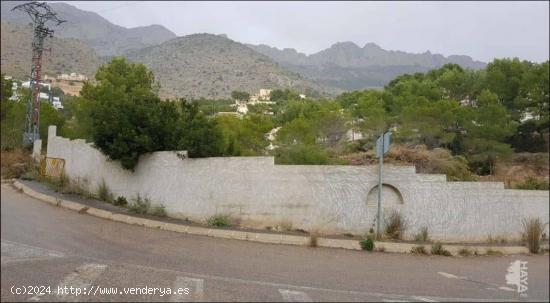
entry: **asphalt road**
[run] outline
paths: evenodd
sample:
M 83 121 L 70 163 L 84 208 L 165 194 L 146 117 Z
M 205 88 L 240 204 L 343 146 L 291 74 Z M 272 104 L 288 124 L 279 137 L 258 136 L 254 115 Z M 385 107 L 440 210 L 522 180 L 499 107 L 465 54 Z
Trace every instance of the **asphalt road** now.
M 267 244 L 182 234 L 113 222 L 63 209 L 36 200 L 14 190 L 10 185 L 2 184 L 1 191 L 1 301 L 377 301 L 394 302 L 417 301 L 503 301 L 549 301 L 549 256 L 516 255 L 512 256 L 480 256 L 467 258 L 381 253 Z M 507 285 L 505 277 L 509 264 L 516 260 L 528 261 L 528 285 L 527 296 L 520 296 L 513 285 Z M 77 295 L 77 291 L 87 293 Z

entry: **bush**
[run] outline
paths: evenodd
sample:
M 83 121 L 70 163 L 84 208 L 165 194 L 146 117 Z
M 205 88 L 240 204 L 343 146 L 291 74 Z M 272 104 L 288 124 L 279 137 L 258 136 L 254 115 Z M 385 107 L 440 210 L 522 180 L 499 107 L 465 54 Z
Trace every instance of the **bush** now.
M 102 180 L 98 187 L 97 192 L 97 197 L 101 200 L 110 203 L 112 203 L 114 198 L 113 199 L 113 195 L 111 192 L 109 188 L 103 179 Z
M 404 218 L 397 210 L 393 210 L 385 219 L 385 233 L 389 238 L 394 239 L 401 239 L 406 228 L 406 223 Z
M 415 241 L 420 242 L 425 242 L 429 241 L 428 227 L 422 227 L 420 231 L 415 235 Z
M 287 220 L 284 220 L 280 222 L 275 226 L 275 230 L 278 231 L 288 232 L 292 230 L 292 226 L 293 226 L 292 222 Z
M 486 250 L 486 254 L 488 255 L 497 256 L 501 256 L 504 254 L 501 251 L 490 248 Z
M 363 250 L 372 251 L 373 251 L 375 246 L 374 241 L 373 239 L 369 238 L 368 238 L 360 241 L 360 245 Z
M 144 198 L 143 198 L 138 194 L 136 198 L 133 203 L 129 206 L 128 210 L 133 213 L 140 214 L 146 214 L 150 211 L 151 203 L 150 199 L 146 197 Z
M 431 248 L 431 254 L 434 255 L 450 256 L 452 255 L 448 250 L 444 249 L 441 243 L 439 242 L 437 242 L 433 244 Z
M 227 227 L 231 226 L 230 221 L 231 223 L 230 217 L 227 215 L 217 215 L 213 216 L 207 220 L 207 224 L 210 226 L 219 227 Z
M 528 249 L 532 253 L 538 253 L 540 250 L 540 244 L 544 225 L 540 219 L 541 218 L 528 218 L 523 220 L 524 236 L 526 240 Z
M 533 190 L 549 190 L 549 184 L 547 181 L 538 179 L 533 177 L 528 177 L 524 182 L 516 185 L 516 189 Z
M 156 216 L 162 217 L 166 217 L 167 215 L 164 205 L 161 204 L 153 207 L 152 207 L 149 213 L 150 214 Z
M 424 246 L 421 245 L 419 246 L 412 247 L 410 252 L 414 254 L 421 254 L 426 255 L 427 253 L 427 252 Z
M 114 201 L 113 200 L 114 205 L 119 206 L 126 206 L 128 203 L 126 198 L 122 196 L 117 197 Z
M 318 245 L 318 236 L 314 234 L 312 234 L 311 236 L 310 234 L 309 242 L 309 246 L 312 247 L 317 247 Z
M 462 256 L 471 256 L 473 254 L 471 250 L 465 247 L 463 248 L 461 248 L 458 252 L 459 255 Z

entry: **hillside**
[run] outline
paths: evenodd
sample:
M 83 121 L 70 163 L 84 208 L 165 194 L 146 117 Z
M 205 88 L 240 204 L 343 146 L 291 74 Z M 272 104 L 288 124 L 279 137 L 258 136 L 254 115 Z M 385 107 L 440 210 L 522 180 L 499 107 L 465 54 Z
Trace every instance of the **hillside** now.
M 183 96 L 190 98 L 206 97 L 211 98 L 228 98 L 233 90 L 241 90 L 253 93 L 261 88 L 291 88 L 310 95 L 315 91 L 320 92 L 325 90 L 318 85 L 303 79 L 299 75 L 289 72 L 267 57 L 241 44 L 221 36 L 209 34 L 195 34 L 174 39 L 157 46 L 128 52 L 127 56 L 130 60 L 143 63 L 153 71 L 161 85 L 161 95 L 165 97 Z
M 66 73 L 75 72 L 84 74 L 89 77 L 93 77 L 100 61 L 95 52 L 82 42 L 75 39 L 62 39 L 54 37 L 46 39 L 45 44 L 46 49 L 51 48 L 51 51 L 45 51 L 43 55 L 43 73 L 53 76 L 62 73 Z M 26 79 L 30 74 L 31 62 L 32 52 L 31 54 L 32 29 L 28 26 L 23 26 L 2 22 L 1 25 L 1 72 L 19 79 Z
M 96 13 L 81 10 L 71 5 L 64 3 L 48 3 L 51 7 L 58 15 L 62 19 L 68 21 L 58 26 L 51 25 L 51 28 L 55 30 L 55 36 L 61 38 L 75 38 L 81 40 L 93 49 L 100 56 L 107 56 L 119 55 L 130 49 L 136 49 L 159 44 L 176 37 L 176 35 L 161 25 L 153 25 L 141 27 L 127 28 L 113 24 Z M 26 13 L 18 11 L 10 11 L 14 6 L 23 3 L 12 1 L 1 1 L 1 20 L 19 24 L 27 24 L 31 21 Z
M 407 53 L 402 51 L 391 51 L 385 50 L 373 43 L 367 43 L 363 48 L 351 42 L 342 42 L 334 44 L 329 48 L 313 54 L 307 55 L 288 48 L 282 50 L 265 45 L 247 45 L 255 50 L 271 58 L 289 70 L 299 73 L 306 78 L 321 84 L 346 90 L 352 90 L 373 87 L 382 87 L 397 76 L 407 73 L 423 72 L 440 67 L 447 63 L 456 63 L 466 68 L 477 69 L 482 68 L 486 65 L 467 56 L 459 56 L 455 55 L 446 57 L 428 52 L 420 54 Z

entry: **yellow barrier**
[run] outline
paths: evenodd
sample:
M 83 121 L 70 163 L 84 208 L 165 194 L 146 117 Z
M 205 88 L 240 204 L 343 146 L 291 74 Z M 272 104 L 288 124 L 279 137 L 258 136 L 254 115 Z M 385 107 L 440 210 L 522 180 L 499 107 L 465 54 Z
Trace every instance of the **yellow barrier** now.
M 64 170 L 65 160 L 61 158 L 58 158 L 46 157 L 42 159 L 41 160 L 40 170 L 41 176 L 46 177 L 60 178 L 64 175 Z

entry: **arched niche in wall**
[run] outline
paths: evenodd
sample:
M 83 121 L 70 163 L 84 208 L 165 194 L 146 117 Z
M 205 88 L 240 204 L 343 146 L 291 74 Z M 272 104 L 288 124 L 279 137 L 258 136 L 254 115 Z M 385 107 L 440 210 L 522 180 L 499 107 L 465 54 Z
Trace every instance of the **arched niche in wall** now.
M 390 184 L 384 183 L 382 185 L 382 208 L 399 206 L 404 203 L 403 197 L 400 191 L 394 186 Z M 367 197 L 367 207 L 377 207 L 378 199 L 378 184 L 369 190 Z

